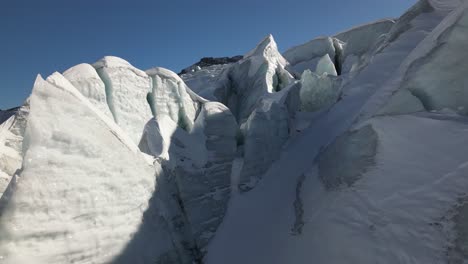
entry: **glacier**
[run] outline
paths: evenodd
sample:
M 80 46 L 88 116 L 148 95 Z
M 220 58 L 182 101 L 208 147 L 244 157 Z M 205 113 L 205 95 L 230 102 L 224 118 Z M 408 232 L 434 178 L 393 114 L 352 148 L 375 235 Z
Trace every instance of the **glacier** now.
M 463 72 L 467 57 L 464 44 L 468 38 L 468 2 L 460 0 L 421 0 L 398 18 L 378 20 L 329 36 L 321 36 L 281 52 L 273 36 L 268 35 L 243 56 L 203 59 L 177 74 L 162 67 L 140 70 L 122 58 L 107 56 L 94 63 L 81 63 L 61 73 L 56 72 L 46 78 L 37 77 L 30 95 L 21 106 L 0 112 L 0 263 L 117 263 L 199 264 L 278 263 L 464 263 L 468 261 L 467 241 L 468 135 L 468 81 Z

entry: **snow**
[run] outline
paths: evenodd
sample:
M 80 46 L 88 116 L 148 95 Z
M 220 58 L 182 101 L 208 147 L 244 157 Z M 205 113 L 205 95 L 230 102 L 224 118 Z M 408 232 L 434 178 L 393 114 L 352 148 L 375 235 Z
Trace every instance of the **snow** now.
M 239 191 L 247 191 L 253 188 L 257 183 L 262 175 L 279 156 L 283 145 L 289 137 L 289 117 L 288 112 L 285 106 L 279 103 L 266 100 L 261 103 L 261 107 L 257 108 L 250 116 L 243 127 L 244 141 L 244 160 L 239 182 Z
M 19 108 L 15 108 L 13 111 L 9 111 L 9 118 L 0 124 L 0 197 L 2 196 L 11 180 L 21 167 L 23 159 L 23 150 L 22 145 L 24 133 L 26 126 L 29 109 L 29 103 L 27 99 L 23 106 Z
M 18 141 L 19 138 L 10 131 L 15 121 L 15 117 L 13 116 L 0 125 L 0 198 L 2 195 L 16 171 L 21 168 L 22 158 L 20 154 L 17 150 L 8 146 L 11 141 Z
M 289 154 L 273 166 L 266 180 L 252 191 L 234 200 L 228 212 L 228 217 L 210 246 L 207 263 L 260 263 L 309 263 L 312 258 L 318 263 L 411 263 L 430 263 L 435 260 L 439 264 L 444 256 L 445 234 L 429 223 L 438 221 L 450 207 L 456 203 L 458 197 L 468 185 L 466 178 L 466 150 L 462 147 L 468 139 L 466 135 L 466 124 L 418 117 L 381 117 L 371 123 L 378 133 L 379 151 L 373 169 L 364 174 L 351 188 L 327 192 L 318 177 L 315 169 L 308 173 L 302 191 L 305 225 L 301 234 L 295 237 L 289 233 L 295 219 L 291 207 L 293 203 L 294 181 L 293 175 L 300 175 L 307 166 L 295 162 L 302 150 L 311 147 L 310 143 L 302 147 L 306 140 L 319 142 L 310 137 L 304 137 L 292 148 L 285 150 Z M 438 153 L 445 153 L 449 155 L 441 160 Z M 452 174 L 452 169 L 458 167 L 460 172 Z M 319 135 L 325 132 L 318 133 L 311 128 L 309 132 Z M 304 159 L 312 162 L 313 156 Z M 359 140 L 368 141 L 365 136 Z
M 329 107 L 330 106 L 337 101 L 340 92 L 339 87 L 340 83 L 339 80 L 333 78 L 325 73 L 324 75 L 318 75 L 313 73 L 309 70 L 305 70 L 301 77 L 300 100 L 300 107 L 301 111 L 312 112 L 316 111 L 325 107 Z
M 328 146 L 326 150 L 319 155 L 318 163 L 319 175 L 325 187 L 332 190 L 344 185 L 351 186 L 362 177 L 363 174 L 371 167 L 375 165 L 374 157 L 376 154 L 378 141 L 377 134 L 370 124 L 355 131 L 350 131 L 338 137 L 332 145 Z
M 335 66 L 333 62 L 328 54 L 326 54 L 318 61 L 316 69 L 316 74 L 321 75 L 325 74 L 333 76 L 338 76 Z
M 147 95 L 151 90 L 150 83 L 150 79 L 146 73 L 133 67 L 127 62 L 120 58 L 108 56 L 93 64 L 97 72 L 105 84 L 107 103 L 116 123 L 130 136 L 135 144 L 140 141 L 145 124 L 152 116 L 150 107 L 147 101 Z
M 183 74 L 180 76 L 190 89 L 202 97 L 207 99 L 211 101 L 219 101 L 219 99 L 216 91 L 222 84 L 224 80 L 223 73 L 230 67 L 229 63 L 224 65 L 214 65 L 206 67 L 194 72 L 190 72 Z
M 171 194 L 180 198 L 179 202 L 183 207 L 180 212 L 187 221 L 184 225 L 189 226 L 190 232 L 186 235 L 186 239 L 192 240 L 199 250 L 204 251 L 206 246 L 216 231 L 224 215 L 230 195 L 230 179 L 233 161 L 237 152 L 236 141 L 238 127 L 234 117 L 227 107 L 217 102 L 209 102 L 193 93 L 175 73 L 165 69 L 156 68 L 147 71 L 154 81 L 153 94 L 159 94 L 154 102 L 155 118 L 148 122 L 139 146 L 143 152 L 167 160 L 166 165 L 171 171 L 175 193 Z M 184 113 L 191 106 L 192 111 L 184 117 L 186 121 L 174 120 L 170 113 L 176 111 Z M 196 116 L 194 105 L 200 108 Z M 190 121 L 190 127 L 184 126 Z
M 147 71 L 147 73 L 150 77 L 152 81 L 152 91 L 149 95 L 151 108 L 155 117 L 159 118 L 165 115 L 169 116 L 174 122 L 187 131 L 191 130 L 195 119 L 198 105 L 192 99 L 187 91 L 188 88 L 179 76 L 169 70 L 162 68 L 154 68 Z
M 462 147 L 467 139 L 465 124 L 428 117 L 412 116 L 381 117 L 368 122 L 377 132 L 378 143 L 374 170 L 366 169 L 351 188 L 334 191 L 326 191 L 318 176 L 314 161 L 323 149 L 351 127 L 358 117 L 372 116 L 378 110 L 367 107 L 385 99 L 380 93 L 387 90 L 386 80 L 399 79 L 402 62 L 418 45 L 443 19 L 442 13 L 419 13 L 411 19 L 412 25 L 391 42 L 381 48 L 355 77 L 343 85 L 344 97 L 325 113 L 318 116 L 307 129 L 290 139 L 280 158 L 268 170 L 254 189 L 249 192 L 233 198 L 223 224 L 210 245 L 206 259 L 206 263 L 309 263 L 311 259 L 319 263 L 424 263 L 441 262 L 447 239 L 446 234 L 428 224 L 444 215 L 448 209 L 456 204 L 457 196 L 462 194 L 468 183 L 465 178 L 466 150 Z M 297 223 L 301 223 L 300 217 L 305 224 L 300 235 L 295 235 Z M 301 202 L 297 200 L 297 186 L 302 186 L 300 194 Z M 395 197 L 393 201 L 385 203 L 376 201 L 384 201 L 388 197 Z M 301 204 L 305 212 L 301 213 L 296 207 Z M 301 184 L 302 175 L 306 175 L 305 182 Z M 412 173 L 417 173 L 413 180 Z
M 105 86 L 103 82 L 100 78 L 96 71 L 90 64 L 82 63 L 71 68 L 67 70 L 62 75 L 78 90 L 93 104 L 107 116 L 112 117 L 112 115 L 107 104 Z
M 155 187 L 154 168 L 140 155 L 121 140 L 126 137 L 100 117 L 105 117 L 95 108 L 60 74 L 56 73 L 45 80 L 38 76 L 30 100 L 30 110 L 24 143 L 25 155 L 22 170 L 16 182 L 9 187 L 15 193 L 2 196 L 2 216 L 0 220 L 0 228 L 3 234 L 0 240 L 0 249 L 3 263 L 104 263 L 109 262 L 121 253 L 141 224 L 142 218 Z M 153 250 L 163 251 L 173 245 L 161 239 Z
M 451 11 L 460 6 L 463 2 L 463 0 L 429 0 L 430 5 L 435 9 L 441 11 Z
M 0 263 L 213 263 L 360 263 L 460 263 L 466 260 L 468 164 L 468 118 L 468 81 L 463 74 L 466 58 L 464 49 L 468 4 L 458 0 L 421 0 L 397 20 L 386 19 L 359 26 L 331 37 L 321 37 L 280 54 L 272 35 L 268 36 L 236 63 L 193 68 L 180 77 L 167 69 L 157 67 L 142 72 L 123 59 L 108 56 L 92 65 L 80 64 L 60 74 L 56 72 L 45 80 L 38 76 L 30 101 L 18 109 L 0 114 Z
M 406 77 L 413 78 L 412 75 L 408 75 L 408 71 L 412 65 L 419 65 L 415 62 L 421 61 L 421 59 L 428 56 L 438 45 L 438 39 L 445 34 L 443 33 L 449 31 L 453 26 L 465 12 L 466 4 L 448 15 L 444 12 L 437 12 L 433 11 L 429 13 L 421 12 L 421 10 L 426 10 L 424 6 L 425 1 L 420 1 L 411 9 L 400 18 L 412 25 L 406 31 L 401 33 L 396 41 L 394 40 L 388 45 L 384 45 L 385 50 L 393 46 L 401 50 L 405 47 L 408 51 L 411 43 L 418 43 L 418 45 L 412 52 L 402 59 L 401 65 L 392 78 L 388 82 L 384 84 L 382 88 L 373 95 L 371 100 L 368 101 L 363 108 L 363 113 L 361 119 L 365 119 L 386 105 L 388 101 L 392 102 L 392 95 L 399 95 L 399 90 L 403 90 L 404 82 Z M 411 17 L 412 21 L 406 21 Z M 422 98 L 417 98 L 422 102 Z M 396 28 L 400 22 L 397 22 Z M 417 94 L 412 93 L 415 97 Z
M 457 22 L 439 35 L 433 48 L 424 58 L 414 62 L 408 70 L 406 79 L 402 87 L 408 89 L 421 100 L 427 110 L 440 110 L 444 108 L 449 108 L 464 114 L 468 114 L 468 77 L 464 70 L 468 65 L 468 56 L 465 51 L 465 44 L 468 40 L 465 31 L 468 24 L 468 15 L 465 10 L 457 19 Z
M 222 88 L 226 89 L 224 97 L 220 101 L 226 104 L 235 116 L 238 123 L 243 124 L 254 110 L 257 103 L 262 96 L 274 93 L 288 86 L 293 80 L 291 74 L 285 70 L 287 62 L 281 55 L 278 50 L 276 43 L 271 35 L 269 35 L 257 45 L 257 47 L 245 55 L 242 60 L 230 66 L 224 77 L 227 83 Z
M 330 58 L 335 58 L 337 52 L 334 45 L 332 38 L 328 37 L 319 37 L 299 46 L 293 47 L 284 52 L 283 55 L 290 64 L 291 66 L 287 68 L 296 74 L 300 75 L 307 69 L 311 70 L 315 70 L 318 62 L 320 58 L 327 54 L 328 54 Z
M 359 62 L 353 67 L 358 67 L 369 59 L 366 55 L 372 54 L 372 50 L 375 48 L 379 41 L 383 41 L 385 34 L 389 32 L 396 22 L 389 19 L 384 19 L 352 28 L 352 29 L 336 34 L 334 37 L 345 43 L 343 48 L 342 55 L 339 62 L 344 65 L 342 72 L 347 73 L 352 71 L 352 67 L 345 65 L 354 65 L 356 58 Z
M 151 119 L 146 125 L 143 134 L 142 139 L 139 144 L 140 150 L 145 153 L 156 157 L 160 157 L 164 159 L 169 160 L 169 149 L 172 143 L 171 138 L 172 136 L 178 128 L 177 124 L 171 119 L 167 116 L 163 116 L 158 119 Z
M 390 99 L 383 108 L 379 110 L 378 115 L 385 115 L 404 114 L 418 112 L 425 111 L 424 106 L 418 98 L 412 94 L 409 90 L 405 89 L 401 89 L 396 92 Z

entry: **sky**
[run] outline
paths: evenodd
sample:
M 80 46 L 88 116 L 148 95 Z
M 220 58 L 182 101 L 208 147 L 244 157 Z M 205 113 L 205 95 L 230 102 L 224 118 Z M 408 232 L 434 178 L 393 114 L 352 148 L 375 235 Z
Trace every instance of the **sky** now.
M 20 105 L 29 95 L 37 74 L 41 74 L 44 78 L 56 71 L 61 72 L 79 63 L 92 63 L 107 55 L 122 57 L 136 67 L 144 70 L 156 66 L 164 67 L 177 72 L 204 57 L 213 57 L 242 55 L 251 49 L 268 34 L 273 35 L 281 51 L 319 36 L 332 35 L 357 25 L 384 18 L 396 18 L 417 1 L 413 0 L 247 0 L 147 0 L 12 0 L 0 0 L 0 109 L 6 109 Z

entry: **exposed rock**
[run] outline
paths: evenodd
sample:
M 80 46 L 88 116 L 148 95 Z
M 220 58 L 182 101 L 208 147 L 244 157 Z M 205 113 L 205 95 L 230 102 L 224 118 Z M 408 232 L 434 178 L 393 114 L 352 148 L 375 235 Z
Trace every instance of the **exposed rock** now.
M 237 56 L 229 57 L 205 57 L 203 58 L 198 62 L 189 67 L 182 70 L 179 74 L 180 75 L 188 73 L 193 71 L 197 71 L 197 70 L 197 67 L 201 68 L 199 69 L 198 70 L 214 65 L 220 65 L 234 63 L 242 59 L 244 57 L 240 55 Z

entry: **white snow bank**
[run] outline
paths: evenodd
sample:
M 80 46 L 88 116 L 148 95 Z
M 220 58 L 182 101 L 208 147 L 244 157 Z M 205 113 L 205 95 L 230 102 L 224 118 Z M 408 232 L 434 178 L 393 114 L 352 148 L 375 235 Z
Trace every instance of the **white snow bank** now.
M 86 97 L 93 104 L 100 110 L 105 114 L 110 117 L 112 116 L 107 103 L 105 86 L 103 82 L 100 78 L 96 71 L 90 64 L 82 63 L 71 68 L 67 70 L 62 75 L 71 82 L 70 83 Z
M 116 123 L 130 136 L 135 144 L 140 141 L 145 124 L 152 116 L 150 107 L 147 101 L 147 94 L 151 91 L 150 80 L 146 73 L 132 66 L 127 62 L 122 59 L 115 57 L 105 57 L 93 65 L 105 85 L 107 101 L 110 110 Z
M 440 110 L 445 108 L 449 108 L 463 114 L 468 114 L 468 76 L 465 71 L 468 66 L 468 56 L 465 45 L 468 40 L 466 29 L 468 26 L 468 14 L 466 10 L 461 12 L 452 25 L 438 35 L 435 41 L 433 48 L 424 57 L 412 63 L 407 72 L 402 88 L 411 90 L 413 94 L 421 100 L 427 110 Z
M 188 131 L 192 130 L 198 107 L 198 102 L 194 102 L 188 92 L 188 88 L 180 77 L 172 71 L 162 68 L 154 68 L 146 71 L 150 77 L 152 82 L 152 91 L 149 95 L 149 102 L 154 116 L 159 119 L 163 116 L 168 116 L 177 124 L 182 128 Z
M 378 153 L 373 167 L 361 176 L 351 187 L 327 192 L 319 180 L 315 169 L 306 176 L 301 186 L 299 195 L 303 210 L 302 214 L 295 214 L 293 203 L 298 196 L 290 174 L 286 174 L 279 178 L 272 179 L 234 201 L 228 213 L 228 218 L 211 245 L 206 263 L 296 263 L 310 263 L 311 258 L 318 263 L 445 263 L 445 253 L 448 237 L 441 225 L 441 220 L 468 187 L 466 162 L 468 151 L 462 147 L 468 143 L 466 134 L 467 124 L 463 123 L 410 116 L 374 119 L 371 123 L 378 134 Z M 303 226 L 299 233 L 291 232 L 298 217 Z
M 37 78 L 30 100 L 30 110 L 24 143 L 25 155 L 22 170 L 15 181 L 11 183 L 7 194 L 2 197 L 1 204 L 0 230 L 3 234 L 0 239 L 0 254 L 4 263 L 69 263 L 73 262 L 92 263 L 107 263 L 121 253 L 141 224 L 141 220 L 155 186 L 154 170 L 139 153 L 133 150 L 121 140 L 126 136 L 120 136 L 120 131 L 114 129 L 92 105 L 60 74 L 56 73 L 44 81 L 41 77 Z M 160 248 L 156 244 L 154 250 L 163 250 L 171 245 L 162 240 Z

